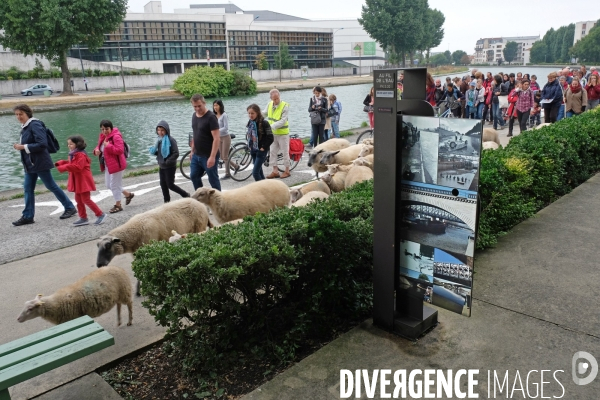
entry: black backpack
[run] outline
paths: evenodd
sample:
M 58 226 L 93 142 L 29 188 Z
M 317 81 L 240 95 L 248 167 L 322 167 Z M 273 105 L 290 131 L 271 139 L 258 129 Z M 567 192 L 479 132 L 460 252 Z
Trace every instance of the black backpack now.
M 130 154 L 130 147 L 123 139 L 124 147 L 124 154 L 125 158 L 129 158 Z
M 339 113 L 332 107 L 327 110 L 327 117 L 333 117 L 337 115 Z
M 60 149 L 60 145 L 53 132 L 50 128 L 46 127 L 44 123 L 40 121 L 46 132 L 47 140 L 47 148 L 50 154 L 51 153 L 57 153 Z

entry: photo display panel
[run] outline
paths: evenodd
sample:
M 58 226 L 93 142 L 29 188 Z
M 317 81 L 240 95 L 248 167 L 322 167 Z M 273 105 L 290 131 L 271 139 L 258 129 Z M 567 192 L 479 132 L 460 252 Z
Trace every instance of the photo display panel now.
M 402 115 L 401 135 L 402 156 L 400 189 L 401 199 L 399 212 L 401 216 L 399 235 L 399 288 L 412 287 L 423 293 L 423 301 L 470 317 L 473 281 L 473 258 L 475 245 L 478 205 L 478 189 L 482 131 L 483 127 L 480 120 L 425 117 Z

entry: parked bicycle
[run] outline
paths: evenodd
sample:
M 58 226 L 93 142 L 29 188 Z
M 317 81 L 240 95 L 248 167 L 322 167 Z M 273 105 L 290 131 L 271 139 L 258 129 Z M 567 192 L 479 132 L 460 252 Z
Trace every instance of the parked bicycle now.
M 369 138 L 373 138 L 374 136 L 374 129 L 370 129 L 366 130 L 361 133 L 360 134 L 357 139 L 356 144 L 360 144 L 362 140 Z
M 231 176 L 234 181 L 246 181 L 252 174 L 253 167 L 250 149 L 246 143 L 241 143 L 244 145 L 238 147 L 230 153 L 227 167 L 231 172 Z M 302 157 L 301 153 L 290 155 L 290 170 L 295 169 Z M 276 161 L 278 170 L 281 172 L 285 172 L 283 153 L 279 153 Z M 269 167 L 270 163 L 270 155 L 268 152 L 263 167 Z M 290 139 L 299 139 L 299 135 L 290 135 Z
M 461 106 L 460 101 L 456 100 L 445 100 L 440 103 L 440 106 L 433 107 L 435 115 L 440 118 L 455 118 L 455 116 L 452 112 L 452 110 L 457 108 Z
M 179 168 L 181 173 L 185 178 L 190 179 L 190 157 L 191 150 L 188 150 L 181 159 L 179 163 Z M 243 142 L 239 141 L 231 144 L 229 151 L 229 155 L 231 156 L 232 152 L 239 148 L 245 147 L 247 145 Z M 224 168 L 224 162 L 221 157 L 219 160 L 219 168 Z M 191 147 L 192 140 L 193 138 L 193 134 L 189 134 L 189 146 Z M 236 137 L 235 134 L 230 134 L 232 141 Z

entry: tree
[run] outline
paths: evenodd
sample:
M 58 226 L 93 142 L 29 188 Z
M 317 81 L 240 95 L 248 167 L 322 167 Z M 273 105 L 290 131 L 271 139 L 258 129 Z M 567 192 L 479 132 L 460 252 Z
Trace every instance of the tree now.
M 589 62 L 600 62 L 600 25 L 597 24 L 594 28 L 591 29 L 587 35 L 573 46 L 572 51 L 578 58 L 580 61 Z
M 419 48 L 419 43 L 422 43 L 423 30 L 423 22 L 428 6 L 427 0 L 366 0 L 366 4 L 362 6 L 361 18 L 358 19 L 364 30 L 383 47 L 387 48 L 390 52 L 401 56 L 403 61 L 403 66 L 406 66 L 406 53 L 413 52 Z
M 430 59 L 430 63 L 434 65 L 445 65 L 449 64 L 447 59 L 445 55 L 442 52 L 441 54 L 437 54 L 431 57 Z
M 269 67 L 265 52 L 264 51 L 259 54 L 256 55 L 254 63 L 255 63 L 256 67 L 256 69 L 261 70 L 267 70 Z
M 279 69 L 294 69 L 294 58 L 290 55 L 288 46 L 286 42 L 281 42 L 279 47 L 280 51 L 274 55 L 275 66 Z
M 503 55 L 505 60 L 509 62 L 509 65 L 516 58 L 518 49 L 518 45 L 517 42 L 512 41 L 508 41 L 503 50 Z
M 471 60 L 469 56 L 466 54 L 465 54 L 461 57 L 460 62 L 461 65 L 466 65 L 470 64 Z
M 447 50 L 443 53 L 446 59 L 446 64 L 451 64 L 452 62 L 452 56 L 449 50 Z
M 431 48 L 437 47 L 443 39 L 444 35 L 444 30 L 442 27 L 445 21 L 443 13 L 436 9 L 428 9 L 425 18 L 425 27 L 421 45 L 419 46 L 420 50 L 425 51 L 425 62 L 429 64 L 429 56 Z
M 452 61 L 457 65 L 461 64 L 461 60 L 464 55 L 467 53 L 461 50 L 457 50 L 453 52 L 451 56 L 452 57 Z
M 547 55 L 548 49 L 544 41 L 541 40 L 534 43 L 530 51 L 530 61 L 533 63 L 539 63 L 546 62 Z
M 423 280 L 430 281 L 429 276 L 423 273 L 420 273 L 418 277 L 418 279 Z
M 63 79 L 63 94 L 72 94 L 70 83 L 70 76 L 67 64 L 67 53 L 75 44 L 86 44 L 90 51 L 94 51 L 104 43 L 104 34 L 115 31 L 126 15 L 127 0 L 1 0 L 0 5 L 0 32 L 0 43 L 3 47 L 18 51 L 26 55 L 39 55 L 51 60 L 56 60 L 60 63 Z
M 569 64 L 572 57 L 571 56 L 570 49 L 572 48 L 574 40 L 575 28 L 575 24 L 571 24 L 566 27 L 562 40 L 560 51 L 560 60 Z

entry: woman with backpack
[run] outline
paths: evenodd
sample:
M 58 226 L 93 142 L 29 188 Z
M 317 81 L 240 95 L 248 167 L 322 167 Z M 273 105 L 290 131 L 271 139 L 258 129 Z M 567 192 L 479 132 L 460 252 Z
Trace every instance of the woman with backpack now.
M 99 156 L 100 168 L 105 174 L 105 184 L 111 191 L 116 204 L 108 211 L 111 213 L 116 213 L 123 210 L 121 203 L 123 195 L 126 201 L 125 205 L 129 205 L 134 196 L 134 193 L 124 190 L 122 186 L 123 171 L 125 170 L 127 165 L 125 153 L 125 144 L 119 130 L 113 126 L 112 122 L 108 120 L 101 120 L 100 125 L 101 131 L 99 137 L 97 147 L 93 150 L 94 155 Z
M 55 182 L 50 171 L 54 166 L 49 152 L 48 133 L 43 122 L 33 117 L 32 109 L 24 103 L 14 107 L 13 111 L 17 119 L 22 125 L 19 142 L 13 144 L 13 148 L 20 152 L 21 161 L 25 170 L 24 187 L 24 193 L 25 207 L 19 220 L 12 222 L 13 226 L 19 226 L 34 223 L 35 205 L 35 188 L 38 177 L 44 183 L 45 187 L 53 193 L 65 210 L 59 219 L 65 219 L 71 217 L 77 213 L 75 206 L 61 188 Z

